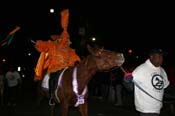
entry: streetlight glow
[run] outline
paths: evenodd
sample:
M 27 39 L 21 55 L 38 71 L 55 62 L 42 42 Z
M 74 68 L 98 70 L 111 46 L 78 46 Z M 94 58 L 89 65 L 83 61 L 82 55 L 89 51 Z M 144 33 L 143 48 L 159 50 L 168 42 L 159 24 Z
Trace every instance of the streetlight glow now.
M 50 10 L 50 13 L 54 13 L 54 9 L 52 7 Z
M 92 41 L 96 41 L 96 38 L 94 37 L 93 36 Z

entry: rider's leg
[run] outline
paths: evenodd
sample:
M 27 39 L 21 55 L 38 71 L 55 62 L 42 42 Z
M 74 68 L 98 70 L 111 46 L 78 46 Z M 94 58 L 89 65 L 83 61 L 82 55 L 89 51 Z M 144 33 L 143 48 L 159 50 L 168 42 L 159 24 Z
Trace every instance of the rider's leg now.
M 55 84 L 56 78 L 57 73 L 55 72 L 56 73 L 52 73 L 50 74 L 49 83 L 49 90 L 50 98 L 50 102 L 49 100 L 50 105 L 54 105 L 55 103 L 54 94 L 55 90 L 54 92 L 55 88 Z

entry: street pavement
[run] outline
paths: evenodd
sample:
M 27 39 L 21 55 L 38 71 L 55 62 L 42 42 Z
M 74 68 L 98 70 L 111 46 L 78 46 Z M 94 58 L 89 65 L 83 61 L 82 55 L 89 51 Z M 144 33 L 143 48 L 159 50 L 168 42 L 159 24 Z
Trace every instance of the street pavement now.
M 17 104 L 15 107 L 11 107 L 5 106 L 0 108 L 0 116 L 50 116 L 49 111 L 48 99 L 44 99 L 39 108 L 36 105 L 36 101 L 35 92 L 34 92 L 32 87 L 28 87 L 30 88 L 23 88 L 23 89 L 20 94 Z M 129 95 L 125 95 L 123 98 L 124 103 L 123 106 L 116 106 L 115 107 L 114 102 L 109 101 L 109 99 L 103 99 L 96 96 L 94 96 L 90 95 L 88 99 L 88 108 L 89 116 L 139 116 L 135 109 L 133 102 L 133 97 L 132 97 Z M 172 111 L 173 106 L 174 105 L 175 108 L 175 102 L 173 105 L 167 104 L 164 104 L 164 106 L 161 112 L 161 115 L 159 116 L 175 116 L 175 111 Z M 72 107 L 70 107 L 69 114 L 68 116 L 80 116 L 78 110 L 78 108 Z M 60 116 L 60 107 L 58 103 L 56 106 L 55 116 Z
M 123 106 L 114 106 L 114 103 L 107 100 L 100 99 L 97 97 L 90 96 L 88 100 L 89 105 L 89 116 L 138 116 L 137 112 L 135 111 L 133 103 L 131 99 L 129 100 L 125 100 Z M 35 101 L 30 95 L 24 94 L 26 95 L 22 95 L 22 97 L 15 108 L 10 108 L 6 106 L 7 107 L 1 107 L 0 112 L 0 116 L 49 116 L 49 111 L 48 100 L 46 99 L 44 100 L 39 108 L 36 107 Z M 175 116 L 175 113 L 171 113 L 169 107 L 168 108 L 166 104 L 165 107 L 166 108 L 163 108 L 160 116 Z M 69 114 L 69 116 L 79 116 L 78 108 L 70 107 Z M 55 116 L 59 116 L 60 114 L 60 108 L 59 103 L 56 107 Z

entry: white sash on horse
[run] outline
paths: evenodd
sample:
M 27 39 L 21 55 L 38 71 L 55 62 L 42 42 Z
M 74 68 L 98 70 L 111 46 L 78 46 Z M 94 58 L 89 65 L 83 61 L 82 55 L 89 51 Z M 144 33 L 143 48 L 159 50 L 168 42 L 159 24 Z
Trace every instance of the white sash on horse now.
M 84 104 L 85 100 L 84 102 L 84 96 L 87 92 L 87 87 L 86 85 L 82 93 L 80 94 L 79 95 L 78 88 L 77 75 L 77 67 L 75 67 L 73 73 L 73 81 L 72 82 L 73 90 L 75 93 L 77 97 L 77 101 L 75 105 L 74 106 L 76 107 L 80 105 L 80 104 Z
M 84 89 L 83 91 L 79 96 L 78 92 L 78 88 L 77 75 L 77 67 L 75 67 L 73 71 L 73 76 L 72 74 L 73 79 L 72 84 L 74 93 L 75 93 L 77 97 L 77 101 L 75 105 L 74 106 L 76 107 L 81 104 L 84 104 L 85 100 L 84 102 L 84 96 L 87 92 L 87 85 Z M 59 102 L 59 99 L 56 93 L 57 93 L 58 87 L 62 87 L 62 82 L 63 74 L 68 67 L 66 67 L 61 73 L 59 77 L 58 84 L 58 86 L 55 92 L 56 97 Z

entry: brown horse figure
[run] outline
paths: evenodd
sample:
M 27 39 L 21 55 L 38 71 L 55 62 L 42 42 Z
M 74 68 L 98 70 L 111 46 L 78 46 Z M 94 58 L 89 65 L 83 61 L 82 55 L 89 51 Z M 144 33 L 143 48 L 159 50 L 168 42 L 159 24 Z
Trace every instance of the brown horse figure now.
M 82 116 L 88 116 L 88 102 L 87 104 L 88 93 L 87 86 L 89 82 L 93 76 L 97 71 L 107 71 L 116 66 L 120 67 L 124 62 L 124 57 L 122 53 L 118 53 L 116 52 L 98 48 L 95 48 L 88 45 L 87 47 L 90 54 L 83 59 L 82 60 L 79 64 L 77 64 L 73 67 L 68 67 L 63 70 L 59 76 L 58 81 L 57 87 L 55 91 L 55 95 L 58 102 L 61 106 L 61 116 L 66 116 L 68 115 L 69 107 L 72 106 L 79 107 L 79 111 L 81 115 Z M 44 93 L 45 92 L 41 93 L 44 94 Z M 52 109 L 53 111 L 53 106 Z

